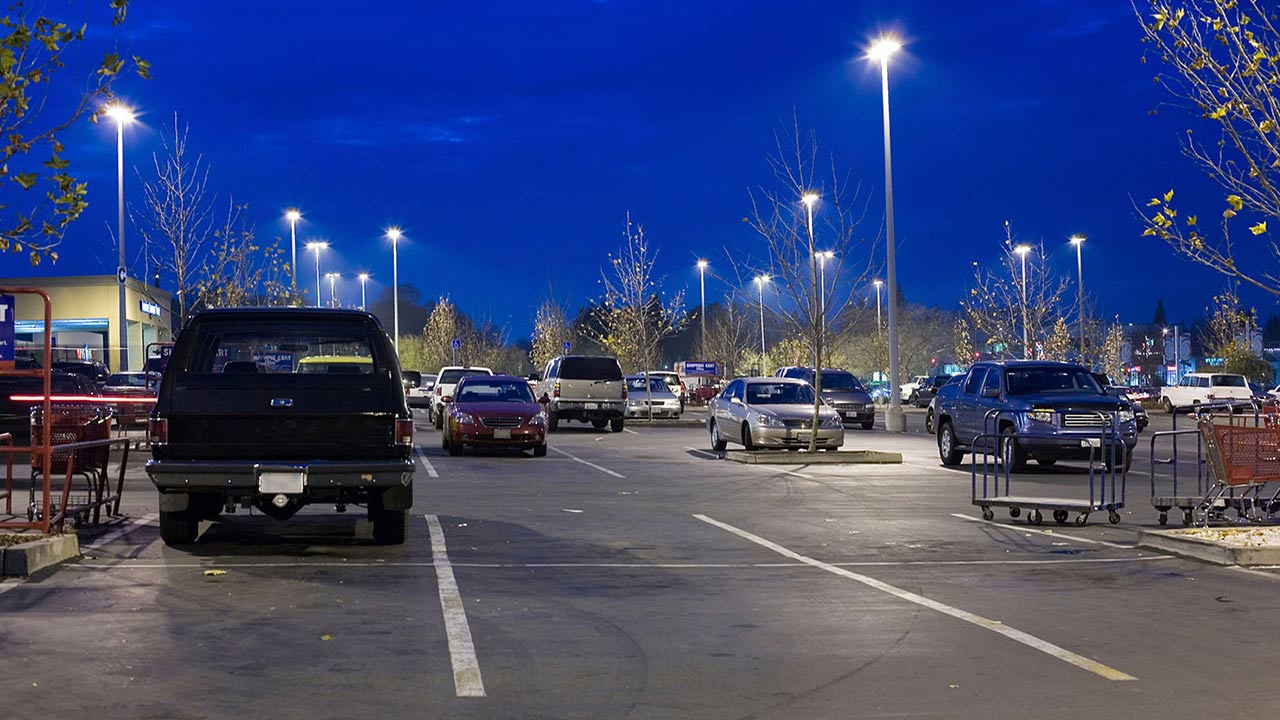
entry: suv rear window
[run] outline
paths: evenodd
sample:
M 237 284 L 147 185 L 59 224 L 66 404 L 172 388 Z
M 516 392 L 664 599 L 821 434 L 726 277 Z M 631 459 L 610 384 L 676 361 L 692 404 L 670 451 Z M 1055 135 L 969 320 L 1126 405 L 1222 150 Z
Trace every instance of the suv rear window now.
M 1216 387 L 1248 387 L 1244 377 L 1239 375 L 1214 375 L 1212 378 L 1212 385 Z
M 441 385 L 456 384 L 464 377 L 476 375 L 491 375 L 492 373 L 486 370 L 474 369 L 454 369 L 446 370 L 438 377 L 437 384 Z
M 574 380 L 592 380 L 621 381 L 623 377 L 620 366 L 616 359 L 604 357 L 566 357 L 561 360 L 559 371 L 559 378 Z
M 325 372 L 362 374 L 373 372 L 377 359 L 373 356 L 368 329 L 361 323 L 333 320 L 324 322 L 287 320 L 274 321 L 221 318 L 196 323 L 192 329 L 196 334 L 180 364 L 180 371 L 199 374 L 267 373 L 272 374 L 313 373 Z
M 821 379 L 823 390 L 849 390 L 854 391 L 863 390 L 862 385 L 852 373 L 847 372 L 823 371 Z

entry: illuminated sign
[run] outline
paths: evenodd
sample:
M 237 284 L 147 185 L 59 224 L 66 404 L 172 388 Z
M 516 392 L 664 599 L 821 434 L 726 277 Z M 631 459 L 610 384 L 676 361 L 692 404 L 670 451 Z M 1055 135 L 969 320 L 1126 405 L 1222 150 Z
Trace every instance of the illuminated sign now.
M 161 315 L 162 310 L 158 304 L 144 300 L 140 300 L 140 308 L 142 313 L 158 317 Z

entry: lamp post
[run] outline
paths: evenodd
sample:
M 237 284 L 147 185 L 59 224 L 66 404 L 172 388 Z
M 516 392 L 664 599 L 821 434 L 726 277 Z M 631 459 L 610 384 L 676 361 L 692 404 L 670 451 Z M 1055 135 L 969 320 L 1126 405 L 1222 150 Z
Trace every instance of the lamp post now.
M 336 272 L 325 273 L 325 278 L 329 280 L 331 293 L 330 306 L 335 308 L 339 307 L 339 305 L 336 294 L 336 281 L 340 276 L 340 274 Z
M 1084 235 L 1077 234 L 1070 237 L 1070 243 L 1076 247 L 1078 276 L 1078 306 L 1080 361 L 1084 363 L 1085 345 L 1085 313 L 1081 248 L 1086 239 Z
M 822 332 L 823 346 L 825 349 L 825 335 L 827 320 L 827 311 L 825 285 L 825 265 L 826 261 L 833 259 L 835 252 L 827 250 L 816 253 L 817 258 L 819 262 L 820 274 L 820 306 L 822 318 Z
M 886 251 L 888 290 L 889 369 L 891 390 L 889 407 L 885 415 L 886 430 L 890 432 L 902 432 L 905 428 L 905 418 L 903 414 L 899 389 L 897 305 L 897 286 L 893 199 L 888 70 L 888 64 L 893 55 L 901 49 L 901 42 L 894 37 L 884 36 L 875 41 L 869 49 L 868 56 L 871 60 L 880 64 L 882 84 L 882 102 L 886 197 Z
M 1021 257 L 1021 290 L 1022 312 L 1022 321 L 1023 327 L 1022 338 L 1024 350 L 1024 359 L 1031 359 L 1031 353 L 1029 345 L 1028 314 L 1026 284 L 1026 257 L 1032 248 L 1028 245 L 1022 244 L 1014 247 L 1014 252 Z
M 764 314 L 763 291 L 764 285 L 770 281 L 770 275 L 757 275 L 754 279 L 759 289 L 760 307 L 761 356 L 761 375 L 767 374 L 765 354 L 765 335 Z
M 876 295 L 877 325 L 877 347 L 876 358 L 877 364 L 879 364 L 879 349 L 883 341 L 882 334 L 881 311 L 881 288 L 884 283 L 879 279 L 874 279 L 873 283 Z
M 117 167 L 118 201 L 118 265 L 117 276 L 119 288 L 118 294 L 119 306 L 119 345 L 117 371 L 129 371 L 128 346 L 128 332 L 126 314 L 126 284 L 127 278 L 124 227 L 124 171 L 123 148 L 123 127 L 134 121 L 135 115 L 132 109 L 122 104 L 114 103 L 105 109 L 105 114 L 116 122 L 117 130 Z
M 398 252 L 398 241 L 403 237 L 401 230 L 394 226 L 387 229 L 386 233 L 386 237 L 391 240 L 393 249 L 393 310 L 394 346 L 398 356 Z
M 357 276 L 361 284 L 361 309 L 362 311 L 366 310 L 366 284 L 369 277 L 370 277 L 368 273 L 361 273 Z
M 296 241 L 296 223 L 302 218 L 300 213 L 296 208 L 291 208 L 286 213 L 286 219 L 290 222 L 291 236 L 291 282 L 292 286 L 296 291 L 297 283 L 297 264 Z
M 314 251 L 315 257 L 316 279 L 316 296 L 315 307 L 321 307 L 320 265 L 320 251 L 329 247 L 329 243 L 324 241 L 311 241 L 306 244 L 306 249 Z
M 701 352 L 704 362 L 707 358 L 707 326 L 706 313 L 705 290 L 705 271 L 708 266 L 708 261 L 704 259 L 698 259 L 697 266 L 700 276 L 701 315 L 700 313 L 701 325 Z

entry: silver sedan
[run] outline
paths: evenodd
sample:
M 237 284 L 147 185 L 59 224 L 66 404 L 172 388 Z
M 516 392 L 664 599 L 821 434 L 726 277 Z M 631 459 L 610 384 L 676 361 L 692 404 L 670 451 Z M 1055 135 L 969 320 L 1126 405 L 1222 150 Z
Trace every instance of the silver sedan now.
M 710 403 L 708 424 L 713 450 L 723 451 L 729 442 L 740 443 L 748 450 L 759 448 L 807 448 L 814 431 L 813 426 L 814 391 L 808 383 L 798 379 L 771 377 L 753 377 L 734 380 Z M 843 444 L 844 432 L 841 416 L 828 406 L 820 405 L 816 445 L 823 449 L 837 449 Z
M 625 417 L 642 419 L 650 417 L 679 419 L 683 404 L 661 377 L 626 376 L 628 395 Z

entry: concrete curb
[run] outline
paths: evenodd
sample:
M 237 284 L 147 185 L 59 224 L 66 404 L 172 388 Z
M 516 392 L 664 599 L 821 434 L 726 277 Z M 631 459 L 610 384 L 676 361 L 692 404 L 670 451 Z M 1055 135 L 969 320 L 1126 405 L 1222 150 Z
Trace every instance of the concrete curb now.
M 4 548 L 0 560 L 0 577 L 25 577 L 41 570 L 80 556 L 78 537 L 74 534 L 62 534 Z
M 745 464 L 811 465 L 828 464 L 902 464 L 903 460 L 901 453 L 866 450 L 857 450 L 811 453 L 803 451 L 794 452 L 765 450 L 763 451 L 730 451 L 723 454 L 724 459 Z
M 1183 530 L 1140 530 L 1137 545 L 1144 547 L 1224 566 L 1236 565 L 1245 566 L 1270 565 L 1280 565 L 1280 547 L 1234 547 L 1201 538 L 1186 536 Z

